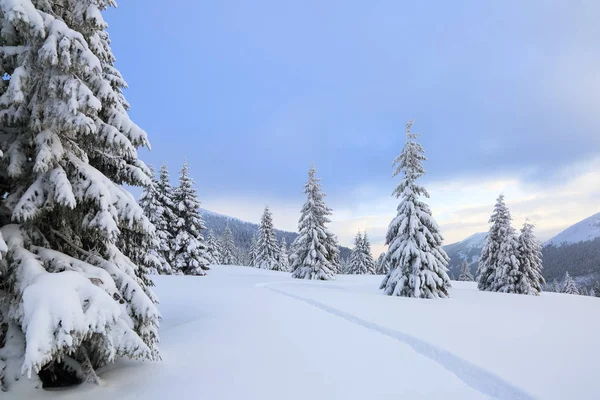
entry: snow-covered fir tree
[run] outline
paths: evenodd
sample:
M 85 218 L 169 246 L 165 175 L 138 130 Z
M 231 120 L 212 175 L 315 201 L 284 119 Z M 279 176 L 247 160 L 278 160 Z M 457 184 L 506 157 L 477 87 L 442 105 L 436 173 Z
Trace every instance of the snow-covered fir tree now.
M 272 215 L 268 207 L 266 207 L 260 221 L 258 238 L 256 248 L 256 253 L 255 264 L 258 268 L 271 270 L 282 271 L 284 270 L 279 260 L 280 252 L 280 248 L 274 230 Z
M 511 224 L 512 219 L 509 210 L 504 201 L 504 195 L 501 194 L 498 198 L 492 215 L 489 221 L 491 225 L 490 231 L 486 237 L 479 262 L 478 275 L 478 289 L 486 291 L 495 291 L 509 293 L 520 293 L 519 288 L 519 282 L 521 278 L 520 264 L 518 259 L 519 253 L 519 242 L 515 231 Z
M 294 252 L 292 256 L 292 277 L 302 279 L 333 280 L 335 271 L 339 269 L 339 251 L 335 242 L 335 236 L 328 231 L 326 224 L 330 222 L 328 216 L 332 213 L 330 208 L 324 202 L 325 195 L 321 189 L 320 179 L 316 177 L 316 171 L 313 165 L 309 170 L 307 182 L 304 186 L 307 200 L 302 209 L 299 221 L 299 235 L 293 243 Z
M 378 275 L 386 275 L 389 271 L 389 263 L 387 259 L 387 254 L 383 251 L 378 258 L 376 266 L 376 272 L 374 272 Z
M 172 245 L 173 253 L 173 259 L 172 266 L 184 274 L 201 276 L 205 275 L 209 264 L 206 244 L 202 231 L 206 229 L 199 211 L 200 203 L 197 197 L 196 191 L 193 187 L 194 182 L 189 172 L 189 166 L 186 161 L 180 171 L 179 184 L 174 191 L 174 199 L 177 221 L 175 225 L 175 232 Z
M 539 295 L 542 291 L 543 285 L 545 285 L 545 280 L 542 275 L 542 249 L 541 245 L 537 240 L 533 232 L 534 225 L 527 221 L 523 225 L 518 241 L 518 256 L 521 274 L 518 284 L 517 293 L 533 295 Z
M 365 232 L 362 238 L 362 250 L 364 254 L 366 267 L 367 267 L 367 274 L 375 274 L 376 268 L 376 264 L 373 258 L 371 248 L 370 240 L 368 239 L 368 235 L 365 230 Z
M 578 288 L 575 282 L 566 270 L 563 284 L 562 293 L 568 294 L 579 295 L 580 293 Z
M 461 264 L 460 274 L 459 275 L 458 280 L 461 281 L 474 281 L 474 278 L 471 272 L 469 264 L 467 260 L 463 260 Z
M 235 246 L 234 241 L 233 234 L 228 224 L 220 240 L 221 252 L 222 257 L 221 262 L 224 265 L 237 265 L 237 250 Z
M 355 238 L 354 248 L 353 249 L 350 258 L 350 264 L 347 273 L 350 274 L 374 274 L 375 272 L 376 266 L 371 254 L 371 248 L 366 231 L 363 236 L 359 231 Z
M 402 175 L 402 180 L 393 193 L 400 201 L 397 210 L 397 215 L 390 223 L 386 237 L 390 270 L 382 282 L 381 287 L 387 295 L 423 298 L 447 298 L 450 281 L 446 271 L 449 259 L 442 247 L 443 238 L 427 204 L 419 198 L 430 196 L 425 188 L 417 184 L 416 180 L 425 174 L 422 164 L 426 159 L 423 148 L 416 140 L 417 135 L 411 132 L 412 120 L 406 124 L 406 141 L 403 151 L 393 162 L 395 169 L 393 176 Z
M 47 1 L 12 0 L 0 2 L 0 72 L 3 76 L 0 88 L 0 209 L 0 336 L 5 336 L 0 351 L 11 356 L 0 359 L 0 386 L 8 391 L 21 373 L 31 377 L 31 383 L 39 385 L 38 372 L 44 369 L 43 380 L 48 384 L 60 384 L 73 377 L 85 382 L 99 382 L 96 370 L 119 357 L 139 359 L 157 359 L 159 313 L 155 305 L 155 297 L 146 285 L 144 266 L 135 264 L 126 254 L 140 254 L 140 246 L 152 239 L 155 229 L 124 185 L 151 186 L 150 171 L 138 157 L 137 148 L 149 145 L 145 132 L 131 121 L 127 113 L 129 106 L 121 92 L 127 85 L 116 68 L 102 11 L 115 3 L 109 0 Z M 123 245 L 123 234 L 137 239 Z
M 592 296 L 596 297 L 600 297 L 600 281 L 596 281 L 596 282 L 592 288 L 593 294 Z
M 587 288 L 586 287 L 582 287 L 580 291 L 580 295 L 585 296 L 589 296 L 589 292 Z
M 159 235 L 159 248 L 162 255 L 169 264 L 172 265 L 173 259 L 173 243 L 177 230 L 177 219 L 175 202 L 174 197 L 174 190 L 171 184 L 169 171 L 167 165 L 163 164 L 160 169 L 157 184 L 156 196 L 158 197 L 158 202 L 162 207 L 162 214 L 160 228 L 164 233 L 164 235 Z M 182 273 L 173 267 L 171 273 Z
M 290 272 L 289 256 L 287 242 L 284 236 L 281 240 L 280 245 L 279 262 L 281 266 L 281 271 Z
M 252 236 L 249 251 L 248 250 L 249 255 L 249 266 L 253 267 L 257 267 L 256 262 L 257 253 L 258 233 L 256 233 Z
M 350 257 L 350 262 L 347 274 L 359 275 L 368 273 L 368 268 L 366 264 L 365 255 L 363 247 L 364 243 L 363 241 L 363 237 L 360 231 L 355 235 L 354 245 Z
M 206 244 L 207 248 L 207 259 L 210 265 L 220 265 L 222 257 L 221 252 L 220 243 L 213 234 L 213 232 L 209 231 L 207 238 Z
M 152 166 L 149 166 L 152 178 L 152 184 L 145 187 L 139 200 L 139 204 L 150 221 L 155 227 L 156 239 L 148 249 L 147 253 L 155 257 L 158 262 L 157 272 L 161 274 L 172 274 L 172 269 L 170 264 L 164 255 L 168 255 L 169 250 L 167 246 L 169 242 L 168 223 L 167 219 L 162 215 L 172 211 L 168 209 L 162 204 L 161 199 L 162 195 L 158 191 L 158 181 L 155 176 Z

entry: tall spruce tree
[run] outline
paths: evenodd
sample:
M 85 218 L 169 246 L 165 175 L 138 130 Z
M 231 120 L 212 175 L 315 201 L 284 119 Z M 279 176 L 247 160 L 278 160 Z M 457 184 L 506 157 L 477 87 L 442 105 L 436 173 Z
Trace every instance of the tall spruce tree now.
M 96 370 L 119 357 L 158 359 L 158 312 L 153 294 L 146 285 L 145 269 L 125 255 L 140 254 L 140 247 L 154 237 L 154 228 L 125 186 L 146 186 L 151 184 L 150 171 L 138 157 L 137 148 L 149 145 L 145 132 L 131 121 L 127 113 L 129 107 L 122 93 L 126 83 L 116 68 L 102 11 L 115 3 L 109 0 L 84 0 L 75 2 L 14 0 L 0 2 L 0 73 L 3 77 L 0 87 L 0 192 L 0 325 L 0 333 L 8 332 L 0 350 L 4 354 L 11 353 L 10 359 L 2 358 L 0 364 L 15 362 L 19 367 L 0 368 L 0 386 L 8 391 L 19 374 L 5 375 L 6 370 L 20 371 L 36 380 L 40 370 L 44 369 L 43 380 L 48 384 L 60 384 L 74 373 L 81 381 L 98 382 Z M 124 235 L 136 239 L 123 244 Z
M 256 262 L 257 254 L 258 234 L 259 233 L 256 233 L 252 236 L 249 251 L 249 266 L 253 267 L 257 267 Z
M 174 201 L 176 208 L 177 221 L 175 226 L 176 230 L 173 239 L 173 262 L 172 266 L 184 274 L 189 275 L 203 276 L 209 268 L 209 264 L 206 244 L 202 232 L 205 228 L 199 209 L 200 203 L 197 197 L 196 191 L 193 187 L 194 182 L 189 173 L 189 166 L 186 161 L 180 171 L 179 183 L 178 187 L 174 190 Z
M 266 207 L 260 221 L 258 238 L 256 248 L 257 249 L 255 263 L 258 268 L 271 270 L 282 271 L 284 270 L 279 260 L 280 252 L 280 248 L 274 230 L 272 215 L 268 207 Z
M 542 249 L 541 245 L 537 240 L 533 232 L 534 225 L 527 221 L 523 225 L 518 241 L 518 255 L 521 271 L 521 275 L 518 287 L 517 292 L 530 295 L 539 295 L 542 291 L 543 286 L 546 282 L 542 275 Z
M 600 297 L 600 281 L 596 281 L 592 289 L 594 298 L 595 297 Z
M 282 237 L 280 244 L 279 262 L 281 266 L 281 271 L 289 272 L 290 270 L 290 266 L 289 259 L 287 242 L 285 238 L 286 237 Z
M 147 253 L 155 257 L 157 261 L 157 272 L 161 274 L 170 274 L 173 272 L 170 264 L 165 257 L 168 253 L 168 248 L 165 252 L 165 247 L 169 242 L 169 236 L 167 222 L 164 216 L 165 212 L 170 212 L 171 210 L 166 211 L 165 205 L 161 201 L 162 196 L 158 191 L 158 181 L 155 176 L 152 166 L 149 166 L 152 175 L 152 184 L 145 187 L 139 200 L 139 204 L 150 221 L 155 227 L 156 239 L 147 250 Z
M 316 171 L 313 165 L 309 171 L 308 180 L 305 186 L 305 192 L 307 196 L 307 200 L 302 209 L 299 221 L 299 235 L 294 242 L 294 253 L 292 257 L 292 277 L 299 279 L 331 280 L 335 278 L 334 274 L 339 267 L 339 252 L 334 243 L 335 236 L 327 230 L 326 224 L 330 222 L 328 216 L 332 214 L 331 210 L 324 202 L 325 195 L 322 191 L 320 181 L 316 176 Z
M 518 284 L 521 279 L 520 263 L 518 258 L 519 252 L 519 243 L 514 229 L 511 225 L 511 217 L 510 212 L 504 201 L 504 195 L 501 194 L 498 198 L 492 214 L 489 221 L 491 224 L 490 230 L 486 238 L 479 262 L 478 275 L 478 289 L 485 291 L 496 291 L 508 293 L 520 293 Z
M 415 181 L 426 173 L 421 163 L 426 160 L 423 148 L 416 140 L 417 135 L 411 132 L 412 120 L 406 124 L 406 141 L 403 151 L 393 162 L 395 169 L 393 176 L 402 175 L 402 180 L 393 193 L 400 201 L 397 210 L 397 215 L 390 223 L 386 238 L 390 268 L 381 285 L 387 295 L 423 298 L 447 298 L 450 281 L 446 271 L 449 259 L 442 247 L 443 238 L 427 204 L 419 199 L 422 197 L 428 198 L 429 194 L 424 187 L 418 185 Z
M 471 272 L 470 267 L 470 266 L 467 260 L 463 260 L 461 264 L 460 274 L 458 280 L 461 281 L 474 281 L 474 278 Z
M 234 241 L 233 234 L 230 228 L 229 224 L 227 224 L 220 241 L 221 249 L 222 260 L 221 261 L 223 265 L 233 265 L 237 264 L 237 250 Z
M 207 248 L 207 259 L 210 265 L 220 265 L 222 257 L 221 252 L 220 244 L 218 240 L 214 236 L 212 231 L 209 231 L 207 238 L 206 244 Z
M 386 275 L 389 271 L 389 263 L 387 259 L 387 256 L 385 252 L 382 252 L 378 258 L 377 263 L 376 274 L 379 275 Z
M 170 182 L 170 177 L 167 165 L 163 164 L 160 169 L 159 174 L 159 178 L 157 184 L 156 196 L 158 197 L 158 202 L 162 208 L 162 217 L 159 229 L 165 234 L 159 236 L 159 250 L 166 261 L 172 266 L 174 257 L 172 248 L 175 236 L 177 233 L 177 219 L 175 202 L 174 197 L 174 190 Z M 175 274 L 180 273 L 176 268 L 172 268 L 171 273 Z
M 358 275 L 364 274 L 368 274 L 368 268 L 365 257 L 363 236 L 359 230 L 355 237 L 354 246 L 351 253 L 350 258 L 350 262 L 347 274 Z
M 362 250 L 364 254 L 365 263 L 367 270 L 367 274 L 371 274 L 371 275 L 375 274 L 376 264 L 373 258 L 371 249 L 371 245 L 369 240 L 368 235 L 365 230 L 362 240 Z
M 580 293 L 578 288 L 575 282 L 569 274 L 566 270 L 563 284 L 562 293 L 568 294 L 579 295 Z

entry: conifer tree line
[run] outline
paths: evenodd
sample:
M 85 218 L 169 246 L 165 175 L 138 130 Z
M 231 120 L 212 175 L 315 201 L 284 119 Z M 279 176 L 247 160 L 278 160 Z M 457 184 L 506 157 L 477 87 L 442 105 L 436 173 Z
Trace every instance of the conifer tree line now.
M 491 226 L 485 240 L 480 259 L 477 273 L 478 277 L 478 288 L 483 291 L 489 291 L 533 295 L 539 295 L 545 283 L 542 273 L 542 258 L 541 245 L 534 236 L 534 225 L 526 221 L 518 235 L 511 224 L 511 214 L 504 200 L 502 193 L 498 198 L 492 214 L 489 221 Z
M 190 172 L 189 164 L 185 162 L 180 170 L 178 187 L 171 187 L 169 172 L 166 164 L 161 167 L 158 179 L 153 176 L 152 184 L 144 188 L 139 202 L 148 218 L 155 226 L 157 241 L 154 246 L 149 248 L 150 253 L 157 255 L 161 267 L 149 269 L 154 273 L 165 274 L 179 274 L 203 276 L 208 271 L 211 264 L 234 265 L 240 264 L 240 258 L 233 239 L 233 235 L 228 225 L 220 238 L 215 237 L 212 232 L 207 232 L 200 210 L 200 204 Z
M 600 297 L 600 281 L 596 281 L 589 287 L 580 287 L 566 270 L 562 280 L 562 284 L 559 283 L 557 279 L 553 280 L 552 284 L 546 285 L 545 291 L 559 293 L 579 295 L 595 297 Z

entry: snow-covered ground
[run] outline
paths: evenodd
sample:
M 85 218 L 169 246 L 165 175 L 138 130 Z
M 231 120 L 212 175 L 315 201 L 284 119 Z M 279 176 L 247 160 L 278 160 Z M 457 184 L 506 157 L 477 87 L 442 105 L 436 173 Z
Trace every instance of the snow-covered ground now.
M 593 399 L 600 393 L 600 380 L 597 376 L 596 360 L 600 359 L 600 323 L 597 317 L 600 299 L 549 293 L 536 297 L 478 292 L 474 283 L 454 282 L 450 300 L 423 300 L 383 296 L 378 289 L 381 276 L 342 276 L 333 282 L 300 281 L 291 279 L 289 274 L 242 267 L 216 266 L 204 277 L 163 276 L 155 278 L 163 320 L 161 326 L 161 346 L 163 361 L 159 363 L 121 361 L 101 371 L 102 387 L 90 385 L 59 391 L 39 391 L 34 395 L 16 391 L 2 394 L 2 399 L 146 399 L 262 399 L 472 399 L 489 398 L 512 399 Z

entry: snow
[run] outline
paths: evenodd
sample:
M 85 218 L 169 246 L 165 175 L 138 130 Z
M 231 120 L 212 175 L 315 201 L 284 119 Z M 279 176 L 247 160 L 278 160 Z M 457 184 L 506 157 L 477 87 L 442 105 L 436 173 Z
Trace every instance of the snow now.
M 543 246 L 552 245 L 559 247 L 564 244 L 570 244 L 592 240 L 600 237 L 600 213 L 597 213 L 571 226 L 543 244 L 545 245 Z
M 600 357 L 600 347 L 593 345 L 600 334 L 600 322 L 587 316 L 595 314 L 600 304 L 599 298 L 549 293 L 537 297 L 478 291 L 473 282 L 452 282 L 449 299 L 420 299 L 385 296 L 377 289 L 383 276 L 338 276 L 337 281 L 309 281 L 292 279 L 289 273 L 230 266 L 214 266 L 206 277 L 158 276 L 154 278 L 162 315 L 161 332 L 162 362 L 119 361 L 100 370 L 101 386 L 87 385 L 61 391 L 39 391 L 34 394 L 13 391 L 1 394 L 3 399 L 76 399 L 97 400 L 111 398 L 130 400 L 142 398 L 149 400 L 201 398 L 210 399 L 386 399 L 391 398 L 424 399 L 438 398 L 453 399 L 560 399 L 595 398 L 600 388 L 593 362 Z

